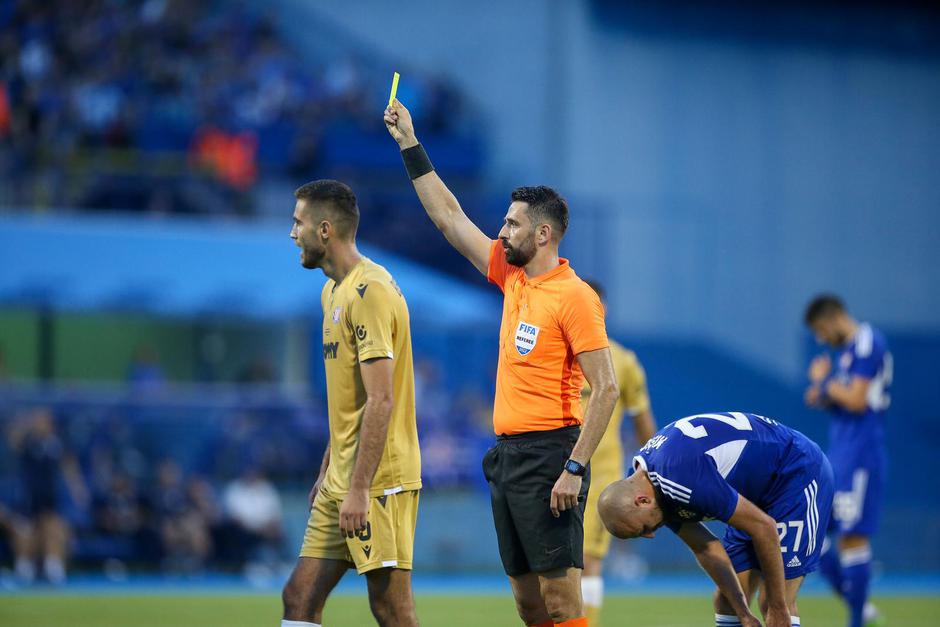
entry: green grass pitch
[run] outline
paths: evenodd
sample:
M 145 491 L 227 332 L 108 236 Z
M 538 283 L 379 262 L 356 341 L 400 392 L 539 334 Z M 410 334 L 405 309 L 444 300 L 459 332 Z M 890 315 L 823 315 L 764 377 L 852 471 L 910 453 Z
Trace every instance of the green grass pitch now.
M 49 627 L 65 625 L 72 627 L 274 627 L 279 624 L 280 602 L 277 595 L 244 594 L 206 595 L 75 595 L 32 594 L 19 596 L 0 596 L 0 625 L 7 627 Z M 708 598 L 683 596 L 612 596 L 607 599 L 602 623 L 604 627 L 700 627 L 714 624 Z M 512 600 L 506 596 L 464 595 L 419 595 L 417 601 L 420 623 L 426 627 L 515 626 L 521 624 L 515 616 Z M 892 626 L 921 627 L 937 625 L 940 614 L 940 599 L 925 597 L 889 597 L 875 600 Z M 324 624 L 329 627 L 359 627 L 374 625 L 364 596 L 342 594 L 329 600 L 324 616 Z M 808 627 L 841 627 L 844 623 L 844 612 L 835 600 L 827 597 L 809 597 L 801 602 L 802 623 Z

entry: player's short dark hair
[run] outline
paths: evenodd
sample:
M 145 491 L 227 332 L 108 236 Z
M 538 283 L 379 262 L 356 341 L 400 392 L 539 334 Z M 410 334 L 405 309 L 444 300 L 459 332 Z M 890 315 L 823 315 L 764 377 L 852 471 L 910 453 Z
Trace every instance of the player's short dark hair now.
M 842 300 L 836 295 L 825 293 L 817 296 L 810 302 L 805 311 L 804 318 L 806 325 L 811 326 L 817 321 L 846 311 L 846 308 Z
M 585 283 L 587 283 L 589 287 L 591 287 L 602 301 L 606 299 L 606 292 L 602 285 L 597 281 L 593 279 L 585 279 Z
M 296 199 L 306 201 L 308 205 L 321 204 L 326 210 L 330 220 L 340 236 L 347 239 L 354 239 L 357 231 L 359 220 L 359 211 L 355 194 L 349 186 L 339 181 L 328 179 L 322 179 L 310 182 L 300 187 L 294 193 Z
M 528 214 L 533 223 L 537 224 L 550 223 L 560 240 L 568 228 L 569 215 L 567 202 L 552 188 L 545 186 L 535 186 L 533 187 L 520 187 L 513 190 L 511 197 L 512 201 L 519 201 L 528 203 Z

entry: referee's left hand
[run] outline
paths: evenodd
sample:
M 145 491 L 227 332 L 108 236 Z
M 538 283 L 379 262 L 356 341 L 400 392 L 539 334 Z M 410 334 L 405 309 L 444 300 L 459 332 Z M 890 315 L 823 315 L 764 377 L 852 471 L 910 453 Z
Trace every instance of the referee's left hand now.
M 562 471 L 561 475 L 553 487 L 550 500 L 550 508 L 554 517 L 558 518 L 561 512 L 570 509 L 575 509 L 578 505 L 578 498 L 582 482 L 582 478 L 566 471 Z

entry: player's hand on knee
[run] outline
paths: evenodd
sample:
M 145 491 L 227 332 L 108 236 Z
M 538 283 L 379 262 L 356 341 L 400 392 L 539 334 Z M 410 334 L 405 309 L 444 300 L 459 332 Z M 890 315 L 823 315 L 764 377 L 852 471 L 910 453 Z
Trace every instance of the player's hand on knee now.
M 565 471 L 563 471 L 553 487 L 550 500 L 550 508 L 553 514 L 556 518 L 560 516 L 560 512 L 575 508 L 578 504 L 578 498 L 580 491 L 582 478 Z
M 367 519 L 369 507 L 369 494 L 368 489 L 360 490 L 353 489 L 349 491 L 340 508 L 339 517 L 339 524 L 341 531 L 345 537 L 350 538 L 354 537 L 366 528 Z
M 789 610 L 786 608 L 776 608 L 770 607 L 765 615 L 765 621 L 766 627 L 791 627 L 791 619 Z
M 750 614 L 740 618 L 740 622 L 742 627 L 761 627 L 760 620 L 755 616 Z

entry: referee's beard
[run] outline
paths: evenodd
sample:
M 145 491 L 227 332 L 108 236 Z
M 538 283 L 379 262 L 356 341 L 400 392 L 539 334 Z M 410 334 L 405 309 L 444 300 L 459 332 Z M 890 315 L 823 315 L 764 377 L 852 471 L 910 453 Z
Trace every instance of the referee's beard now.
M 534 233 L 534 230 L 521 242 L 519 246 L 514 246 L 506 239 L 502 239 L 501 243 L 504 248 L 507 263 L 514 266 L 523 267 L 527 265 L 534 257 L 536 253 L 536 249 Z

